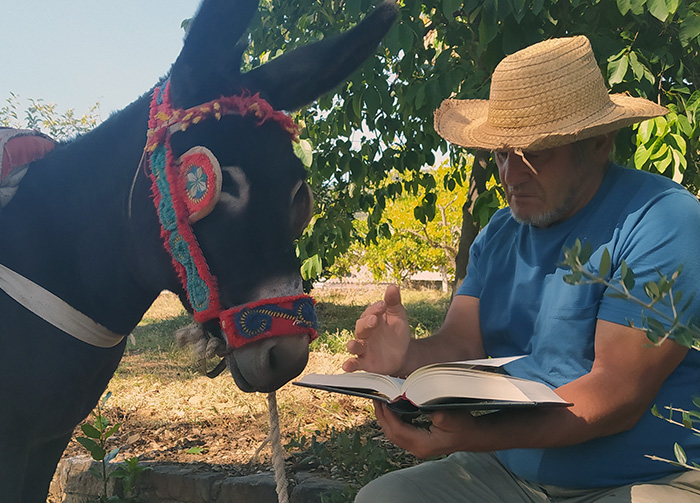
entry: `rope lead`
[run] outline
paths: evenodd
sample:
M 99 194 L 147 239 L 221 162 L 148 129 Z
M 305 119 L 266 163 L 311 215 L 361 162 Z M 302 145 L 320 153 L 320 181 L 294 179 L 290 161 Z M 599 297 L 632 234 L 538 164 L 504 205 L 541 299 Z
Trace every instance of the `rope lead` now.
M 288 503 L 289 500 L 284 458 L 284 452 L 281 441 L 277 403 L 275 391 L 267 394 L 269 414 L 270 432 L 269 438 L 271 443 L 273 466 L 276 484 L 276 490 L 279 503 Z

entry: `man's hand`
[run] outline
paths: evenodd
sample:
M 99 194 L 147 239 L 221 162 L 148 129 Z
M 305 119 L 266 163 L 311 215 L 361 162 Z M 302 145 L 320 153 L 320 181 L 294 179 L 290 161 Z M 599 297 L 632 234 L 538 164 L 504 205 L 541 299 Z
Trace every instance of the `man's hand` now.
M 348 342 L 347 347 L 348 351 L 357 357 L 346 360 L 343 365 L 343 370 L 349 372 L 360 370 L 400 376 L 411 337 L 406 311 L 401 302 L 400 289 L 395 285 L 389 285 L 385 291 L 384 300 L 376 303 L 368 307 L 357 321 L 355 329 L 355 339 Z
M 441 411 L 431 414 L 431 425 L 429 429 L 422 427 L 417 427 L 403 421 L 382 402 L 374 401 L 375 413 L 378 421 L 387 439 L 421 459 L 428 459 L 458 451 L 476 451 L 485 450 L 479 444 L 479 426 L 478 419 L 473 417 L 469 412 L 447 411 Z
M 432 425 L 429 430 L 418 428 L 404 422 L 380 402 L 375 402 L 375 411 L 379 422 L 388 439 L 419 457 L 426 458 L 458 451 L 482 452 L 518 448 L 553 448 L 574 445 L 593 439 L 616 434 L 634 427 L 642 415 L 648 412 L 654 398 L 665 380 L 688 352 L 688 348 L 667 339 L 660 347 L 651 347 L 643 331 L 637 329 L 599 320 L 596 333 L 596 357 L 590 372 L 556 390 L 557 394 L 574 405 L 567 407 L 510 409 L 480 417 L 473 417 L 467 412 L 441 411 L 431 414 Z

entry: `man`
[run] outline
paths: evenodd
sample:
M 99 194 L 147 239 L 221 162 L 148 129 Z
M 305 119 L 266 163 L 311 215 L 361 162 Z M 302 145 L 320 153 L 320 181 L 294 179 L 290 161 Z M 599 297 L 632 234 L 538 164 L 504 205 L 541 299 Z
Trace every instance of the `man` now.
M 687 300 L 700 282 L 700 206 L 696 198 L 668 179 L 615 165 L 609 161 L 615 130 L 667 112 L 664 108 L 644 99 L 608 94 L 587 38 L 579 36 L 542 42 L 503 59 L 493 74 L 489 100 L 447 100 L 435 114 L 435 129 L 449 141 L 462 146 L 493 150 L 510 209 L 498 211 L 471 247 L 467 276 L 449 308 L 443 327 L 429 339 L 412 339 L 398 288 L 388 287 L 383 301 L 368 307 L 356 324 L 356 335 L 347 348 L 355 357 L 344 362 L 345 371 L 365 370 L 402 376 L 427 363 L 475 358 L 528 355 L 505 366 L 511 375 L 540 381 L 552 387 L 572 407 L 511 410 L 476 417 L 464 412 L 432 413 L 430 430 L 403 422 L 383 405 L 375 402 L 377 418 L 389 440 L 423 458 L 452 455 L 380 477 L 359 492 L 356 502 L 368 502 L 669 501 L 700 501 L 700 474 L 646 458 L 646 454 L 672 459 L 674 441 L 684 446 L 690 459 L 700 459 L 700 438 L 649 413 L 653 404 L 693 409 L 691 398 L 700 391 L 700 354 L 669 340 L 653 348 L 640 328 L 642 309 L 627 300 L 607 296 L 601 284 L 569 285 L 564 282 L 563 247 L 571 247 L 577 238 L 592 245 L 591 264 L 598 264 L 605 248 L 611 255 L 610 281 L 620 280 L 623 261 L 637 274 L 632 294 L 644 299 L 644 284 L 685 265 L 675 287 Z M 700 315 L 700 296 L 696 296 L 682 321 L 688 322 Z

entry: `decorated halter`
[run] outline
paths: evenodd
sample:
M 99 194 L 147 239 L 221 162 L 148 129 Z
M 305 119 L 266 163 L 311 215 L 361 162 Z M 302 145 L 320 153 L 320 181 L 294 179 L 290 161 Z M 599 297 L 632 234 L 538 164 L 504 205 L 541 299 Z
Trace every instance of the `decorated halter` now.
M 170 101 L 170 80 L 155 88 L 151 102 L 148 134 L 144 155 L 150 163 L 153 199 L 158 213 L 164 245 L 171 256 L 174 267 L 187 293 L 196 321 L 201 323 L 217 318 L 230 347 L 237 348 L 253 341 L 280 335 L 309 334 L 312 340 L 316 337 L 316 318 L 313 299 L 306 295 L 273 298 L 225 310 L 221 308 L 217 280 L 210 271 L 191 225 L 209 214 L 218 200 L 221 192 L 221 169 L 218 161 L 211 151 L 202 146 L 195 146 L 175 160 L 171 146 L 171 135 L 203 120 L 213 118 L 217 120 L 226 115 L 251 116 L 257 119 L 258 126 L 269 120 L 276 122 L 294 139 L 298 138 L 299 128 L 287 114 L 276 110 L 257 94 L 244 93 L 212 101 L 186 110 L 173 108 Z

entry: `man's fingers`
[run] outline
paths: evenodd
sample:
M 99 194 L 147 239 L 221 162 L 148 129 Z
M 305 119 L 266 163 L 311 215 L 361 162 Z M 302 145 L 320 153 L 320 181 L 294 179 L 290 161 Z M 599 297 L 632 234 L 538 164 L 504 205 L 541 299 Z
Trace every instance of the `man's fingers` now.
M 403 311 L 403 306 L 401 302 L 401 296 L 399 287 L 396 285 L 389 285 L 385 291 L 384 298 L 384 302 L 386 306 L 386 311 L 396 314 L 398 310 L 399 311 Z
M 365 339 L 371 335 L 371 330 L 377 326 L 378 322 L 378 318 L 376 314 L 371 314 L 357 320 L 355 327 L 355 337 L 358 339 Z
M 346 347 L 349 353 L 358 356 L 364 354 L 365 350 L 365 346 L 361 343 L 356 340 L 351 340 L 347 342 Z
M 348 372 L 354 372 L 359 369 L 359 364 L 357 359 L 355 358 L 350 358 L 343 363 L 342 366 L 343 371 Z
M 360 316 L 360 319 L 373 315 L 379 315 L 383 313 L 386 309 L 386 304 L 383 300 L 374 303 L 368 306 L 363 312 Z

